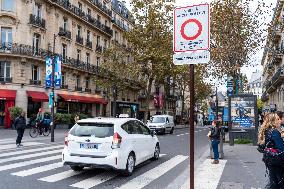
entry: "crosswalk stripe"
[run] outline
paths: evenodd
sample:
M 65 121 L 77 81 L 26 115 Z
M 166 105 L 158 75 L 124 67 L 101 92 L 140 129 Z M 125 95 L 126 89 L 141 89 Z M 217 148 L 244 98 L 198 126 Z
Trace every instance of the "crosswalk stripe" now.
M 120 187 L 116 188 L 117 189 L 130 189 L 128 188 L 135 189 L 140 189 L 144 187 L 170 170 L 180 163 L 188 158 L 188 156 L 177 155 L 169 160 L 152 169 L 137 177 L 136 177 Z
M 67 170 L 69 171 L 65 171 L 60 173 L 45 177 L 38 179 L 38 180 L 52 183 L 55 182 L 66 179 L 67 178 L 83 173 L 81 172 L 76 172 L 72 170 Z
M 44 152 L 32 154 L 25 155 L 13 157 L 10 157 L 5 159 L 1 159 L 0 162 L 1 163 L 8 162 L 16 160 L 28 159 L 29 158 L 38 157 L 40 156 L 53 154 L 62 152 L 62 149 L 58 149 L 56 150 L 46 151 Z
M 17 176 L 24 177 L 40 173 L 55 169 L 59 168 L 63 166 L 62 162 L 58 162 L 56 163 L 50 164 L 34 168 L 30 169 L 17 172 L 11 173 L 13 175 Z
M 45 137 L 47 138 L 43 138 L 31 139 L 25 140 L 27 139 L 22 140 L 22 143 L 31 142 L 36 142 L 49 140 L 49 138 Z M 3 144 L 15 144 L 16 142 L 16 138 L 10 139 L 10 138 L 6 140 L 1 140 L 0 142 L 1 146 Z
M 39 163 L 50 161 L 58 159 L 60 159 L 62 155 L 56 155 L 58 156 L 54 156 L 43 158 L 38 159 L 34 160 L 31 160 L 18 163 L 8 164 L 9 165 L 0 166 L 0 171 L 8 170 L 12 169 L 26 166 L 34 164 Z
M 1 150 L 12 148 L 17 148 L 15 143 L 13 144 L 1 145 L 0 147 L 0 151 Z M 26 148 L 26 146 L 33 146 L 42 144 L 44 143 L 34 142 L 27 142 L 24 144 Z
M 207 189 L 209 188 L 216 189 L 218 185 L 219 181 L 221 177 L 226 164 L 227 160 L 219 160 L 219 164 L 211 164 L 211 160 L 210 159 L 206 159 L 208 160 L 205 160 L 199 168 L 198 168 L 196 176 L 196 188 L 201 189 Z
M 5 153 L 0 154 L 0 157 L 10 156 L 17 155 L 21 154 L 30 153 L 41 151 L 54 149 L 62 147 L 61 148 L 65 147 L 63 146 L 65 145 L 56 145 L 58 146 L 43 147 L 45 148 L 39 147 L 41 148 L 32 149 L 24 150 L 20 149 L 20 151 L 17 151 Z
M 103 183 L 104 182 L 109 180 L 115 177 L 116 175 L 117 177 L 117 174 L 108 172 L 104 173 L 103 173 L 87 179 L 83 180 L 72 185 L 70 186 L 82 189 L 89 189 Z

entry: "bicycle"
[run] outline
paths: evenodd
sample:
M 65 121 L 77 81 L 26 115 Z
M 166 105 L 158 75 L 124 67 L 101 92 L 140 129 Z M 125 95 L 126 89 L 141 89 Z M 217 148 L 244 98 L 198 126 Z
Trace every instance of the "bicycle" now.
M 29 134 L 32 138 L 36 138 L 41 132 L 44 136 L 49 136 L 50 132 L 50 128 L 49 127 L 40 123 L 36 123 L 36 124 L 31 126 L 31 128 L 29 132 Z M 41 124 L 42 126 L 43 127 L 38 126 Z

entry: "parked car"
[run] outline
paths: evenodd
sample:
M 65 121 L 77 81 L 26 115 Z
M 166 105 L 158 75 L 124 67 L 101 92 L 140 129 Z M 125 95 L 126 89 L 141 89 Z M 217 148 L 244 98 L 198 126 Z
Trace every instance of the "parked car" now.
M 174 121 L 173 116 L 167 115 L 155 115 L 151 117 L 150 121 L 147 122 L 147 126 L 151 129 L 149 130 L 154 130 L 158 133 L 166 134 L 164 133 L 168 132 L 173 135 L 174 129 Z
M 65 146 L 62 155 L 62 160 L 64 165 L 68 165 L 75 171 L 79 171 L 86 167 L 92 167 L 111 168 L 116 170 L 120 170 L 126 175 L 131 175 L 136 165 L 137 165 L 149 159 L 156 160 L 159 158 L 160 148 L 159 140 L 153 131 L 152 131 L 139 120 L 132 118 L 90 118 L 88 119 L 79 120 L 71 129 L 65 139 Z

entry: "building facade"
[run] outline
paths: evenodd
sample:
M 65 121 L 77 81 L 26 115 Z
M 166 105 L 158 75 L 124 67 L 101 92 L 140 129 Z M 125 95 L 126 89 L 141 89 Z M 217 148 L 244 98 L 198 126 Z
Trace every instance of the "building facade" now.
M 255 96 L 256 94 L 259 99 L 260 99 L 262 94 L 262 74 L 259 70 L 255 70 L 257 71 L 253 72 L 249 82 L 249 87 L 248 92 L 254 94 Z
M 273 17 L 271 29 L 268 36 L 267 41 L 262 60 L 263 72 L 262 76 L 263 86 L 263 93 L 261 99 L 265 104 L 265 109 L 274 111 L 276 110 L 280 111 L 284 111 L 284 64 L 283 60 L 284 50 L 284 44 L 283 21 L 284 16 L 283 5 L 283 0 L 278 0 Z
M 62 82 L 61 87 L 55 90 L 56 108 L 56 112 L 61 113 L 75 113 L 79 112 L 92 116 L 110 116 L 112 111 L 113 95 L 108 95 L 113 92 L 112 89 L 105 89 L 97 85 L 93 78 L 95 75 L 103 77 L 108 74 L 108 70 L 103 70 L 100 65 L 103 60 L 102 53 L 109 47 L 114 44 L 128 48 L 127 42 L 123 37 L 123 33 L 129 31 L 134 23 L 130 13 L 122 2 L 117 1 L 101 0 L 0 0 L 0 20 L 1 34 L 0 57 L 0 126 L 10 127 L 9 113 L 8 108 L 12 106 L 18 106 L 24 109 L 28 118 L 36 114 L 40 106 L 49 113 L 48 96 L 51 90 L 45 88 L 45 82 L 46 68 L 45 61 L 47 57 L 51 57 L 53 52 L 62 58 Z M 139 108 L 137 100 L 138 90 L 130 87 L 127 92 L 118 96 L 118 103 L 119 112 L 127 113 L 133 117 L 135 117 Z

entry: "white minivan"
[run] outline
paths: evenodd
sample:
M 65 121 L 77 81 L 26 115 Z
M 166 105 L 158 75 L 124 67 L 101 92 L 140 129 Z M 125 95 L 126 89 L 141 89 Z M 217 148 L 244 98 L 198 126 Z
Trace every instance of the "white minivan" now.
M 160 148 L 159 141 L 155 133 L 148 128 L 144 123 L 136 119 L 130 118 L 90 118 L 88 119 L 79 120 L 68 133 L 65 139 L 65 146 L 62 155 L 62 160 L 64 165 L 68 165 L 75 171 L 79 171 L 86 167 L 102 167 L 111 168 L 123 171 L 126 175 L 131 175 L 136 165 L 137 165 L 149 159 L 157 160 L 159 158 Z
M 174 127 L 174 121 L 173 116 L 167 115 L 155 115 L 151 117 L 147 124 L 147 126 L 151 129 L 149 130 L 154 130 L 158 133 L 166 134 L 164 133 L 168 132 L 173 135 Z

